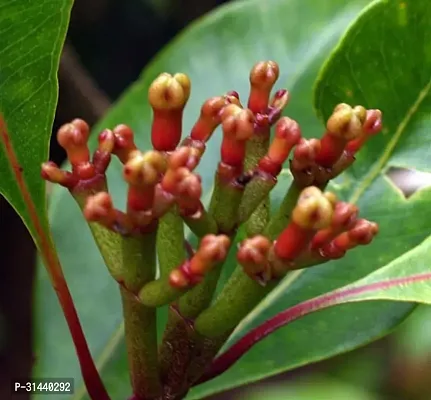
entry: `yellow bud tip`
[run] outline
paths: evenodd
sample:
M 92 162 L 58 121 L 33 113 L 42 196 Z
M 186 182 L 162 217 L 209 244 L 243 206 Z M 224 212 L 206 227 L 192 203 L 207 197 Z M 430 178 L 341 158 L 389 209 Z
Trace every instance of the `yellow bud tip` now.
M 161 152 L 157 151 L 149 151 L 143 154 L 143 161 L 148 164 L 152 167 L 160 174 L 165 172 L 167 168 L 167 162 L 165 157 Z
M 304 229 L 313 230 L 317 230 L 327 228 L 331 223 L 336 199 L 334 195 L 326 193 L 324 195 L 318 187 L 311 186 L 302 191 L 298 199 L 297 204 L 293 211 L 292 216 L 293 222 Z
M 191 83 L 186 74 L 178 73 L 173 76 L 167 73 L 163 73 L 157 77 L 150 86 L 148 93 L 149 102 L 154 109 L 163 110 L 167 110 L 182 109 L 185 105 L 189 97 L 191 88 Z
M 165 165 L 165 161 L 160 153 L 153 151 L 143 154 L 138 151 L 134 151 L 132 155 L 126 163 L 123 170 L 123 176 L 126 182 L 134 186 L 154 185 L 158 182 L 159 176 L 166 169 Z
M 353 108 L 345 103 L 341 103 L 335 108 L 333 113 L 327 121 L 327 129 L 328 133 L 334 136 L 342 138 L 347 141 L 353 140 L 359 137 L 363 132 L 363 125 L 366 119 L 366 115 L 367 113 L 365 108 L 361 106 L 356 106 Z

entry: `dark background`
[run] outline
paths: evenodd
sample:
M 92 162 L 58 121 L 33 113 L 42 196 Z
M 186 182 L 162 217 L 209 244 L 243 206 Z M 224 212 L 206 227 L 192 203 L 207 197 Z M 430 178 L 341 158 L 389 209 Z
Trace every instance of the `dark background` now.
M 60 94 L 53 132 L 62 124 L 78 116 L 93 124 L 101 117 L 111 104 L 139 75 L 141 71 L 156 53 L 184 27 L 196 18 L 227 1 L 220 0 L 75 0 L 69 32 L 59 71 Z M 35 248 L 29 235 L 18 217 L 4 199 L 0 198 L 0 228 L 2 257 L 0 263 L 0 399 L 10 399 L 10 382 L 12 378 L 30 376 L 32 360 L 31 340 L 32 336 L 32 283 L 34 275 Z M 359 354 L 371 354 L 385 371 L 379 390 L 387 399 L 420 399 L 414 393 L 422 386 L 429 388 L 427 380 L 431 373 L 431 364 L 427 368 L 409 367 L 406 361 L 395 359 L 391 350 L 391 337 L 360 350 Z M 292 380 L 317 371 L 334 371 L 356 356 L 358 352 L 344 356 L 268 380 L 269 383 Z M 53 140 L 51 144 L 51 160 L 61 163 L 66 155 Z M 235 391 L 214 397 L 214 399 L 232 399 L 239 391 Z M 412 391 L 412 379 L 416 382 Z

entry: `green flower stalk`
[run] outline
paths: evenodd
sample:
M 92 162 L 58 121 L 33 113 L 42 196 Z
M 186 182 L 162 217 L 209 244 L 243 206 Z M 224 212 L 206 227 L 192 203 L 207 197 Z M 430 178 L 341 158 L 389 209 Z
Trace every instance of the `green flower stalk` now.
M 52 161 L 42 164 L 42 178 L 66 187 L 76 201 L 88 223 L 108 270 L 117 283 L 122 297 L 133 400 L 181 400 L 208 368 L 223 344 L 242 319 L 291 271 L 311 267 L 343 257 L 351 249 L 370 243 L 379 230 L 376 224 L 360 217 L 356 205 L 336 200 L 336 195 L 324 191 L 328 183 L 355 162 L 355 155 L 382 127 L 382 116 L 380 110 L 366 110 L 363 106 L 337 105 L 327 122 L 322 138 L 303 139 L 299 124 L 283 114 L 290 97 L 287 90 L 281 89 L 270 95 L 279 75 L 279 67 L 273 60 L 256 63 L 250 74 L 250 91 L 246 108 L 242 105 L 237 92 L 232 91 L 205 101 L 190 132 L 183 133 L 182 118 L 191 90 L 191 82 L 185 74 L 160 74 L 149 87 L 148 97 L 153 113 L 152 126 L 147 128 L 154 149 L 144 151 L 136 146 L 133 129 L 124 123 L 99 133 L 97 148 L 92 156 L 88 147 L 89 126 L 78 118 L 60 128 L 56 138 L 66 152 L 72 171 L 62 171 Z M 202 181 L 197 168 L 204 159 L 211 137 L 219 126 L 223 135 L 210 205 L 207 210 L 202 202 Z M 116 209 L 105 174 L 113 155 L 123 164 L 123 179 L 127 185 L 125 210 Z M 286 167 L 291 169 L 293 180 L 276 212 L 270 216 L 269 197 L 281 170 Z M 213 297 L 230 252 L 235 253 L 237 266 L 217 297 Z M 156 331 L 157 307 L 169 305 L 169 318 L 159 349 Z M 186 225 L 197 240 L 196 250 L 185 236 Z M 247 236 L 239 242 L 237 233 L 241 227 Z

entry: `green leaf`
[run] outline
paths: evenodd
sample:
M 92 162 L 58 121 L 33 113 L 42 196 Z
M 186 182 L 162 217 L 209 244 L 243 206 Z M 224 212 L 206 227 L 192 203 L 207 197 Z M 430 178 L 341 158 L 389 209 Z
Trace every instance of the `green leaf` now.
M 28 0 L 20 1 L 5 0 L 0 5 L 0 112 L 5 120 L 0 125 L 0 192 L 11 204 L 22 218 L 38 246 L 42 245 L 42 237 L 49 230 L 46 216 L 45 183 L 40 177 L 40 165 L 48 158 L 48 147 L 57 101 L 58 90 L 57 83 L 57 71 L 62 47 L 67 29 L 72 0 L 64 0 L 55 2 L 47 0 L 33 1 Z
M 0 3 L 0 181 L 0 191 L 15 209 L 30 232 L 45 264 L 49 280 L 56 291 L 58 297 L 52 300 L 57 304 L 60 302 L 65 315 L 60 314 L 64 324 L 66 319 L 71 330 L 66 333 L 69 337 L 73 336 L 76 350 L 87 369 L 87 381 L 93 382 L 95 392 L 103 393 L 103 386 L 91 360 L 83 333 L 53 244 L 46 211 L 45 184 L 40 175 L 41 164 L 48 158 L 48 147 L 58 96 L 57 74 L 62 47 L 65 39 L 73 0 L 52 1 L 46 0 L 23 0 L 19 1 L 5 0 Z
M 312 111 L 312 86 L 320 66 L 348 25 L 368 0 L 318 2 L 311 0 L 274 0 L 270 2 L 251 0 L 233 2 L 195 23 L 161 53 L 144 72 L 139 80 L 112 109 L 106 118 L 96 127 L 95 131 L 121 123 L 127 123 L 136 131 L 140 148 L 149 148 L 150 113 L 146 92 L 151 81 L 161 72 L 185 72 L 191 77 L 193 88 L 184 118 L 185 134 L 189 130 L 199 114 L 200 106 L 206 98 L 234 89 L 239 91 L 243 99 L 248 95 L 248 72 L 255 62 L 264 59 L 275 59 L 280 65 L 281 74 L 278 87 L 287 87 L 293 96 L 287 114 L 299 121 L 306 136 L 320 136 L 324 128 Z M 380 222 L 381 233 L 376 242 L 362 253 L 357 249 L 347 259 L 291 276 L 244 321 L 235 338 L 282 309 L 359 279 L 401 255 L 429 235 L 430 225 L 424 216 L 431 197 L 431 191 L 425 190 L 406 200 L 384 175 L 379 174 L 357 199 L 365 217 Z M 64 267 L 93 353 L 101 368 L 109 390 L 115 398 L 125 397 L 130 391 L 121 328 L 121 307 L 115 283 L 110 279 L 79 210 L 65 189 L 55 188 L 50 213 L 56 244 L 64 262 Z M 192 396 L 196 398 L 323 358 L 354 348 L 382 335 L 405 317 L 411 309 L 412 305 L 382 302 L 378 307 L 367 304 L 356 305 L 354 316 L 349 306 L 340 306 L 336 312 L 329 310 L 295 323 L 295 329 L 286 328 L 276 333 L 272 339 L 262 342 L 222 377 L 193 389 Z M 78 387 L 81 380 L 75 356 L 57 304 L 53 300 L 46 278 L 42 270 L 38 278 L 38 356 L 37 371 L 42 376 L 74 376 Z M 376 156 L 371 159 L 361 157 L 354 175 L 348 174 L 338 180 L 334 186 L 342 197 L 349 199 L 358 188 L 357 180 L 370 170 L 372 162 L 387 151 L 393 130 L 369 144 L 365 153 L 382 141 Z M 207 199 L 219 154 L 220 134 L 215 134 L 200 169 Z M 125 188 L 118 163 L 113 163 L 109 170 L 110 190 L 118 207 L 124 206 Z M 273 197 L 280 200 L 290 178 L 284 175 Z M 394 96 L 381 98 L 375 107 L 384 107 Z M 329 101 L 356 101 L 356 98 L 332 97 Z M 406 114 L 409 106 L 403 103 L 398 112 Z M 424 158 L 425 150 L 417 151 L 417 158 Z M 366 45 L 380 46 L 379 41 L 373 40 Z M 343 80 L 343 71 L 337 71 L 336 76 Z M 83 391 L 78 390 L 76 398 L 82 398 Z M 361 62 L 356 68 L 362 68 L 369 64 Z M 97 139 L 93 135 L 92 144 L 94 149 Z M 363 78 L 370 79 L 370 73 Z

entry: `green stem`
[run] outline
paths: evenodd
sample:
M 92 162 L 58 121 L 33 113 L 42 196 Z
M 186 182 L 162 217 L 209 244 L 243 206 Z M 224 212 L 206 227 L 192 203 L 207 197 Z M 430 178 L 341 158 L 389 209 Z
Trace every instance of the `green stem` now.
M 279 235 L 288 224 L 290 220 L 291 213 L 297 202 L 301 190 L 293 180 L 278 210 L 270 219 L 263 232 L 263 234 L 267 236 L 273 240 Z
M 268 129 L 268 131 L 256 133 L 247 143 L 246 154 L 244 165 L 246 171 L 255 169 L 260 159 L 264 157 L 268 150 L 269 145 L 270 133 Z M 253 236 L 262 232 L 269 219 L 270 207 L 270 202 L 269 193 L 265 196 L 263 196 L 262 201 L 258 204 L 246 223 L 246 231 L 249 236 Z M 256 198 L 256 193 L 257 187 L 254 185 L 247 185 L 243 198 L 248 199 Z
M 175 288 L 171 286 L 169 281 L 169 277 L 167 276 L 148 283 L 141 289 L 138 295 L 141 302 L 148 307 L 160 307 L 171 303 L 176 300 L 184 294 L 187 290 Z
M 171 287 L 169 283 L 169 275 L 172 270 L 180 265 L 186 258 L 186 253 L 184 245 L 184 224 L 176 209 L 163 216 L 159 229 L 157 245 L 160 270 L 160 278 L 150 283 L 144 287 L 140 293 L 143 302 L 154 307 L 174 301 L 184 293 L 184 291 Z M 181 368 L 187 368 L 189 363 L 188 358 L 188 328 L 182 319 L 178 317 L 178 313 L 171 307 L 169 311 L 167 324 L 164 332 L 161 346 L 159 351 L 160 367 L 160 374 L 163 384 L 166 398 L 171 398 L 174 394 L 178 393 L 182 395 L 184 391 Z
M 184 224 L 182 219 L 179 215 L 177 207 L 174 207 L 163 216 L 160 221 L 159 224 L 157 236 L 157 252 L 161 278 L 168 277 L 171 271 L 181 265 L 186 258 L 186 253 L 184 245 Z
M 222 265 L 218 265 L 211 271 L 206 276 L 203 282 L 202 282 L 179 299 L 177 306 L 179 310 L 173 310 L 172 307 L 169 313 L 168 321 L 160 351 L 161 367 L 161 374 L 165 387 L 165 391 L 168 390 L 170 396 L 176 395 L 180 397 L 168 397 L 170 398 L 181 399 L 191 385 L 187 378 L 190 364 L 195 368 L 195 360 L 200 361 L 205 353 L 202 347 L 203 342 L 201 338 L 193 329 L 189 329 L 192 320 L 204 309 L 210 304 L 220 276 Z M 202 368 L 197 368 L 198 372 L 197 380 L 202 373 Z M 206 366 L 206 357 L 204 366 Z
M 107 229 L 95 223 L 89 225 L 102 256 L 111 274 L 120 284 L 125 326 L 126 345 L 128 354 L 130 375 L 134 394 L 141 398 L 150 399 L 157 398 L 161 393 L 161 386 L 158 375 L 157 348 L 157 333 L 156 310 L 142 305 L 136 295 L 144 285 L 154 279 L 156 267 L 156 231 L 130 236 L 122 236 Z M 105 178 L 101 179 L 99 183 L 90 190 L 77 190 L 72 193 L 79 206 L 83 208 L 89 195 L 107 189 Z
M 210 304 L 218 282 L 222 268 L 222 264 L 215 267 L 207 274 L 202 282 L 193 288 L 179 299 L 179 310 L 182 315 L 187 318 L 195 318 L 204 309 Z
M 188 371 L 187 379 L 189 386 L 192 386 L 202 375 L 230 335 L 238 324 L 260 301 L 265 296 L 275 287 L 278 282 L 270 282 L 267 286 L 263 287 L 258 284 L 243 273 L 244 272 L 238 266 L 214 304 L 208 309 L 202 312 L 195 321 L 194 325 L 197 337 L 195 347 L 199 350 L 190 364 Z
M 122 281 L 124 272 L 126 267 L 123 261 L 123 257 L 122 250 L 124 237 L 119 234 L 112 231 L 97 223 L 87 223 L 95 240 L 97 246 L 108 270 L 113 278 L 120 282 Z M 103 177 L 94 183 L 91 189 L 75 189 L 70 192 L 82 211 L 84 209 L 87 198 L 91 195 L 103 191 L 107 192 L 108 190 L 106 179 Z
M 223 182 L 216 174 L 214 189 L 211 200 L 209 214 L 213 217 L 217 224 L 219 233 L 231 234 L 232 231 L 237 227 L 238 221 L 238 211 L 241 200 L 243 196 L 244 190 L 243 186 L 234 182 Z
M 109 272 L 114 279 L 120 282 L 123 280 L 123 277 L 126 267 L 122 259 L 122 254 L 121 250 L 123 246 L 123 242 L 124 238 L 120 235 L 112 231 L 97 223 L 88 223 L 89 226 L 106 266 L 107 266 Z
M 213 216 L 211 215 L 203 208 L 198 215 L 190 216 L 183 216 L 183 219 L 186 224 L 195 235 L 200 238 L 208 234 L 217 234 L 218 230 L 217 224 Z
M 168 304 L 173 301 L 179 298 L 185 291 L 171 286 L 169 280 L 169 276 L 172 270 L 180 266 L 186 260 L 186 251 L 184 245 L 184 224 L 182 219 L 179 215 L 176 206 L 163 216 L 160 220 L 157 235 L 157 251 L 160 270 L 160 277 L 156 280 L 151 281 L 145 284 L 139 291 L 138 295 L 143 304 L 149 307 L 157 307 Z
M 123 306 L 123 312 L 125 323 L 125 334 L 129 365 L 129 370 L 133 391 L 138 398 L 149 399 L 155 399 L 160 397 L 161 393 L 161 385 L 159 379 L 158 373 L 156 322 L 156 309 L 146 307 L 137 300 L 135 295 L 123 287 L 120 287 Z
M 158 375 L 156 308 L 147 307 L 140 302 L 136 295 L 146 283 L 154 279 L 156 266 L 156 232 L 151 232 L 134 237 L 125 238 L 122 248 L 124 263 L 127 267 L 121 289 L 125 327 L 126 344 L 129 361 L 129 367 L 133 391 L 139 397 L 147 399 L 157 398 L 161 393 L 161 386 Z
M 247 230 L 248 236 L 260 233 L 268 221 L 268 213 L 262 209 L 266 210 L 269 205 L 268 198 L 270 192 L 274 187 L 277 181 L 273 177 L 266 175 L 257 175 L 248 184 L 241 202 L 239 210 L 239 220 L 240 224 L 247 221 Z M 252 223 L 249 221 L 256 220 Z M 253 225 L 255 228 L 251 229 Z
M 237 267 L 215 302 L 211 307 L 201 313 L 195 321 L 195 327 L 196 331 L 206 337 L 215 338 L 226 334 L 236 327 L 236 326 L 258 303 L 267 294 L 275 287 L 278 282 L 270 282 L 264 287 L 248 277 L 242 270 L 241 267 Z

